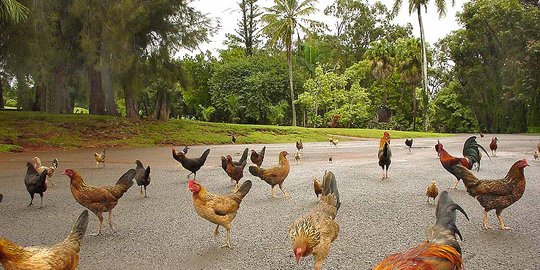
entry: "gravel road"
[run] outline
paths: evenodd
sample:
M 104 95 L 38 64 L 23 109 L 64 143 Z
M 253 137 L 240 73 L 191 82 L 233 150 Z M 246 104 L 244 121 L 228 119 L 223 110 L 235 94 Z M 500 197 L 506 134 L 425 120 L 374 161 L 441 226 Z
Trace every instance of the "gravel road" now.
M 287 234 L 288 226 L 295 218 L 317 205 L 312 188 L 312 178 L 321 178 L 326 169 L 335 173 L 340 191 L 342 203 L 337 219 L 341 230 L 324 265 L 324 269 L 370 269 L 386 256 L 413 246 L 425 239 L 425 226 L 435 222 L 435 207 L 426 203 L 425 189 L 432 180 L 436 180 L 441 192 L 453 186 L 455 178 L 442 168 L 434 149 L 435 139 L 415 139 L 411 154 L 404 144 L 404 140 L 394 139 L 391 144 L 393 157 L 388 180 L 381 180 L 381 171 L 376 158 L 378 140 L 365 140 L 341 142 L 335 147 L 328 143 L 305 143 L 301 164 L 294 162 L 295 143 L 267 145 L 264 167 L 277 163 L 278 151 L 286 150 L 290 152 L 291 171 L 283 186 L 291 194 L 290 198 L 270 198 L 270 186 L 246 172 L 244 178 L 253 180 L 253 188 L 244 200 L 232 227 L 231 249 L 219 249 L 225 235 L 224 230 L 215 242 L 212 232 L 215 226 L 195 214 L 187 184 L 187 171 L 179 169 L 168 147 L 111 149 L 107 150 L 107 164 L 105 168 L 95 168 L 92 149 L 12 154 L 0 153 L 0 192 L 5 196 L 0 205 L 0 235 L 22 245 L 49 245 L 61 241 L 66 235 L 83 208 L 73 199 L 69 187 L 69 179 L 59 173 L 66 168 L 74 168 L 80 172 L 89 185 L 112 185 L 127 169 L 135 167 L 134 161 L 138 159 L 152 167 L 152 182 L 148 189 L 149 198 L 142 198 L 136 184 L 122 197 L 113 212 L 117 233 L 111 234 L 105 225 L 101 236 L 86 236 L 82 241 L 80 269 L 206 269 L 313 269 L 312 256 L 304 259 L 296 265 Z M 468 221 L 461 214 L 457 213 L 457 224 L 464 238 L 461 243 L 466 269 L 540 269 L 540 228 L 539 224 L 540 192 L 540 161 L 533 160 L 532 153 L 540 137 L 524 135 L 499 135 L 499 153 L 491 161 L 484 155 L 478 177 L 482 179 L 503 178 L 511 165 L 519 159 L 528 158 L 530 166 L 525 169 L 527 184 L 523 198 L 503 212 L 507 225 L 515 229 L 511 231 L 483 230 L 481 226 L 482 206 L 466 193 L 463 184 L 459 184 L 457 190 L 450 190 L 451 197 L 466 210 L 472 220 Z M 192 146 L 187 156 L 198 156 L 207 148 L 212 149 L 205 166 L 199 171 L 197 178 L 211 193 L 229 193 L 232 187 L 220 164 L 220 156 L 227 154 L 239 155 L 245 147 L 261 150 L 262 145 L 238 145 Z M 60 161 L 60 171 L 52 178 L 56 185 L 45 192 L 44 208 L 28 207 L 29 197 L 22 180 L 26 171 L 25 162 L 38 155 L 48 165 L 56 156 Z M 467 134 L 441 139 L 448 152 L 459 157 Z M 96 232 L 97 218 L 91 214 L 87 234 Z M 490 134 L 478 142 L 489 150 Z M 497 224 L 494 213 L 490 213 L 490 223 L 495 229 Z M 328 156 L 333 156 L 333 164 L 328 163 Z

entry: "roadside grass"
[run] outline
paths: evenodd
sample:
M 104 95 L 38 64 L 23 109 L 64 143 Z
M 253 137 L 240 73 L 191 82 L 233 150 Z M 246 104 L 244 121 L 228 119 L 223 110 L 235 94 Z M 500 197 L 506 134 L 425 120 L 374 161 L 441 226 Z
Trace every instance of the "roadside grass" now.
M 189 120 L 182 120 L 158 121 L 144 120 L 132 122 L 123 117 L 89 115 L 85 114 L 64 115 L 58 114 L 49 114 L 37 112 L 4 111 L 0 113 L 0 152 L 31 150 L 106 147 L 142 147 L 166 145 L 225 144 L 231 143 L 230 134 L 235 134 L 238 143 L 279 143 L 294 142 L 300 139 L 305 142 L 311 142 L 324 141 L 333 136 L 346 136 L 339 139 L 346 140 L 350 137 L 367 138 L 380 138 L 383 131 L 374 129 L 309 128 L 282 126 L 252 125 L 204 122 Z M 392 138 L 444 137 L 452 134 L 397 131 L 390 131 Z

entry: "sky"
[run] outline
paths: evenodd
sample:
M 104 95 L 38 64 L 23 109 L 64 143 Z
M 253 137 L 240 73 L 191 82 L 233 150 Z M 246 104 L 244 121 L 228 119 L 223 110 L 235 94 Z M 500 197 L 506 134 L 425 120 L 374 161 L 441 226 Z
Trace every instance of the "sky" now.
M 221 28 L 218 33 L 210 38 L 211 42 L 203 44 L 199 46 L 202 51 L 210 50 L 216 53 L 218 49 L 223 49 L 227 47 L 223 43 L 226 33 L 234 33 L 235 28 L 240 16 L 238 9 L 238 0 L 200 0 L 192 2 L 192 6 L 214 18 L 219 18 L 221 23 Z M 456 20 L 456 13 L 462 11 L 464 3 L 470 1 L 462 0 L 455 0 L 455 4 L 452 8 L 450 4 L 451 1 L 447 1 L 447 12 L 445 17 L 439 18 L 436 8 L 432 0 L 428 6 L 427 13 L 422 14 L 426 39 L 428 43 L 434 43 L 454 30 L 460 28 Z M 419 38 L 420 34 L 417 16 L 415 12 L 409 15 L 408 8 L 408 0 L 404 0 L 399 14 L 394 20 L 394 22 L 403 25 L 410 23 L 413 25 L 413 35 Z M 324 22 L 330 26 L 333 31 L 335 18 L 323 15 L 323 10 L 334 2 L 334 0 L 319 0 L 316 6 L 320 11 L 310 18 Z M 268 7 L 272 5 L 273 0 L 259 0 L 258 4 L 263 7 Z M 394 0 L 379 0 L 391 10 L 393 6 Z M 377 0 L 367 0 L 372 5 Z

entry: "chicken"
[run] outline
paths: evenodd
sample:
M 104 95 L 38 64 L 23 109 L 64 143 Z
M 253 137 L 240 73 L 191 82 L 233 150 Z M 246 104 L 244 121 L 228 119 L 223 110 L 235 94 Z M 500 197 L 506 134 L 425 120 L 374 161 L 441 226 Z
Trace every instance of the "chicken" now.
M 472 136 L 468 138 L 464 144 L 463 149 L 463 156 L 468 159 L 471 164 L 472 162 L 471 166 L 473 166 L 477 163 L 477 171 L 481 170 L 480 169 L 480 162 L 482 157 L 482 153 L 479 150 L 479 148 L 483 150 L 491 161 L 491 158 L 487 152 L 481 145 L 476 142 L 476 136 Z
M 492 156 L 496 156 L 496 152 L 498 147 L 497 142 L 498 142 L 498 138 L 497 137 L 493 137 L 489 146 L 491 151 L 492 151 Z
M 217 225 L 214 231 L 214 238 L 219 234 L 219 225 L 225 228 L 227 232 L 226 241 L 221 247 L 230 247 L 230 238 L 231 224 L 235 217 L 243 199 L 248 193 L 252 186 L 252 182 L 249 180 L 245 181 L 237 191 L 228 195 L 217 195 L 209 192 L 200 184 L 193 180 L 188 181 L 188 188 L 192 193 L 193 205 L 198 215 L 207 220 Z
M 481 131 L 479 134 L 481 138 L 484 138 L 484 135 Z
M 440 142 L 439 139 L 436 145 L 435 144 L 435 149 L 439 158 L 440 155 L 439 152 L 439 146 Z
M 241 166 L 242 164 L 246 163 L 249 151 L 248 147 L 247 149 L 246 147 L 241 157 L 238 161 L 233 161 L 233 165 L 237 166 Z M 224 171 L 226 172 L 227 164 L 227 158 L 223 156 L 221 156 L 221 160 L 222 162 L 221 164 Z
M 525 191 L 526 180 L 524 174 L 524 168 L 529 165 L 525 158 L 514 163 L 508 172 L 505 178 L 497 180 L 480 180 L 475 177 L 472 172 L 462 165 L 458 165 L 454 167 L 456 173 L 463 181 L 466 187 L 467 191 L 472 197 L 476 197 L 481 206 L 484 208 L 483 225 L 484 229 L 489 229 L 487 213 L 491 210 L 495 209 L 497 218 L 499 222 L 499 228 L 502 230 L 508 230 L 512 228 L 506 226 L 501 215 L 502 211 L 520 199 Z
M 58 167 L 59 163 L 58 159 L 55 158 L 52 163 L 52 166 L 50 167 L 43 166 L 39 157 L 34 157 L 32 161 L 32 163 L 37 172 L 40 173 L 44 171 L 45 169 L 47 172 L 47 184 L 52 184 L 50 185 L 55 186 L 51 179 L 55 172 Z
M 296 142 L 296 145 L 297 151 L 301 151 L 303 148 L 303 144 L 301 138 L 300 140 Z
M 2 202 L 3 198 L 3 196 L 4 195 L 0 194 L 0 202 Z
M 250 159 L 252 162 L 253 163 L 257 165 L 257 167 L 263 166 L 262 165 L 264 159 L 266 146 L 265 148 L 265 145 L 260 152 L 256 152 L 256 150 L 251 150 L 251 154 Z
M 96 168 L 100 163 L 103 164 L 103 168 L 105 166 L 106 150 L 107 150 L 105 147 L 101 153 L 94 153 L 94 155 L 96 162 Z
M 436 223 L 426 229 L 427 239 L 415 247 L 403 252 L 394 254 L 386 258 L 372 269 L 375 270 L 420 269 L 455 270 L 459 270 L 463 269 L 462 250 L 456 238 L 456 233 L 462 241 L 461 234 L 455 223 L 456 219 L 455 209 L 461 211 L 467 219 L 469 219 L 465 211 L 451 199 L 447 191 L 444 191 L 440 196 L 436 209 Z
M 317 197 L 318 199 L 319 197 L 319 195 L 322 194 L 323 189 L 322 184 L 319 180 L 315 179 L 313 179 L 313 186 L 315 194 Z
M 435 200 L 438 195 L 438 188 L 436 184 L 436 181 L 432 181 L 430 185 L 428 187 L 426 191 L 427 201 L 429 204 L 429 198 L 432 198 L 433 200 L 433 205 L 435 202 Z
M 247 162 L 245 159 L 241 165 L 235 165 L 230 155 L 227 155 L 226 160 L 227 161 L 226 166 L 226 170 L 225 170 L 227 174 L 232 180 L 236 182 L 234 191 L 238 190 L 239 181 L 243 176 L 243 172 Z
M 300 163 L 301 155 L 299 151 L 298 150 L 295 154 L 295 159 L 298 165 Z
M 328 160 L 330 164 L 333 162 L 333 157 L 330 156 Z
M 121 176 L 114 186 L 109 186 L 99 187 L 87 185 L 79 173 L 72 169 L 66 169 L 63 174 L 70 178 L 71 193 L 77 202 L 91 211 L 97 216 L 99 220 L 98 231 L 97 235 L 100 235 L 103 222 L 103 212 L 108 212 L 109 214 L 108 221 L 111 232 L 114 232 L 112 218 L 112 211 L 118 203 L 118 201 L 123 195 L 133 184 L 133 179 L 136 174 L 136 169 L 131 169 L 129 170 Z
M 330 143 L 334 145 L 336 148 L 339 141 L 337 138 L 330 138 L 332 139 L 328 139 Z
M 536 149 L 533 155 L 533 156 L 535 159 L 536 161 L 538 159 L 539 155 L 538 149 L 537 151 Z
M 205 164 L 208 154 L 209 156 L 210 149 L 207 149 L 200 157 L 196 158 L 188 158 L 186 157 L 184 152 L 177 152 L 175 148 L 172 148 L 172 154 L 174 159 L 181 163 L 182 166 L 187 170 L 191 172 L 188 176 L 188 180 L 190 175 L 193 174 L 196 176 L 197 171 Z
M 465 158 L 459 158 L 451 156 L 444 148 L 440 142 L 438 143 L 439 153 L 439 158 L 442 165 L 446 170 L 456 177 L 456 182 L 453 188 L 456 189 L 460 179 L 454 171 L 454 165 L 460 164 L 464 166 L 468 169 L 472 169 L 473 164 L 479 160 L 480 153 L 478 148 L 481 148 L 489 156 L 483 147 L 477 144 L 476 145 L 475 136 L 471 136 L 465 143 L 463 152 L 465 153 Z M 479 171 L 479 164 L 478 169 Z
M 255 176 L 260 178 L 262 180 L 271 185 L 272 190 L 271 191 L 272 197 L 275 198 L 274 188 L 277 184 L 286 198 L 290 195 L 284 191 L 282 186 L 284 181 L 288 175 L 290 170 L 290 166 L 288 161 L 286 157 L 288 155 L 287 151 L 282 151 L 279 155 L 279 164 L 273 166 L 265 169 L 260 167 L 254 166 L 250 166 L 249 169 L 250 173 Z
M 27 171 L 24 180 L 28 193 L 29 192 L 31 199 L 31 203 L 27 206 L 32 206 L 33 204 L 34 194 L 40 194 L 41 203 L 39 208 L 43 208 L 43 195 L 47 188 L 46 180 L 47 176 L 47 171 L 45 170 L 41 172 L 41 174 L 38 173 L 35 168 L 31 162 L 27 162 Z
M 187 154 L 189 149 L 191 149 L 187 146 L 186 145 L 182 151 L 184 154 Z
M 149 185 L 151 180 L 150 175 L 150 166 L 149 166 L 145 169 L 141 161 L 140 160 L 136 160 L 136 173 L 134 178 L 135 178 L 137 185 L 141 187 L 140 192 L 141 195 L 143 195 L 143 186 L 144 188 L 144 197 L 147 198 L 147 194 L 146 190 L 148 185 Z
M 84 210 L 80 215 L 69 234 L 65 240 L 51 247 L 42 246 L 38 247 L 22 247 L 4 238 L 0 238 L 0 264 L 7 270 L 51 270 L 64 269 L 69 270 L 78 269 L 80 245 L 80 242 L 84 235 L 88 224 L 88 210 Z
M 231 135 L 231 140 L 233 144 L 236 144 L 237 139 L 236 138 L 234 134 Z
M 389 167 L 391 163 L 391 157 L 390 140 L 390 135 L 388 132 L 384 132 L 384 136 L 380 139 L 380 143 L 378 152 L 379 166 L 381 166 L 383 171 L 383 174 L 382 179 L 387 179 L 388 177 L 387 172 Z
M 289 237 L 291 241 L 293 251 L 297 264 L 302 257 L 313 255 L 315 263 L 313 268 L 316 270 L 322 269 L 323 264 L 330 251 L 330 244 L 335 241 L 339 233 L 339 226 L 335 220 L 336 215 L 339 208 L 339 196 L 335 179 L 332 172 L 327 172 L 323 181 L 323 191 L 319 202 L 315 209 L 293 221 L 289 229 Z
M 413 139 L 406 139 L 405 141 L 405 145 L 409 147 L 409 152 L 411 152 L 411 150 L 413 143 Z

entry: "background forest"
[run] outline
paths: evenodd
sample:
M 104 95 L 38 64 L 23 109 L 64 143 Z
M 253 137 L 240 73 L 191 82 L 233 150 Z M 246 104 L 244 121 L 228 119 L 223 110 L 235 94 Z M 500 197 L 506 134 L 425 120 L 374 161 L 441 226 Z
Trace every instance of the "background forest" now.
M 132 0 L 109 1 L 75 0 L 0 0 L 0 107 L 56 113 L 80 113 L 122 115 L 134 120 L 143 118 L 164 120 L 180 117 L 204 121 L 321 127 L 390 128 L 404 130 L 433 130 L 441 132 L 478 132 L 504 133 L 540 131 L 540 4 L 536 1 L 514 0 L 479 0 L 468 2 L 457 16 L 461 27 L 435 44 L 425 44 L 427 81 L 423 81 L 422 39 L 414 38 L 411 25 L 398 25 L 392 22 L 397 10 L 411 6 L 411 16 L 417 16 L 426 1 L 397 0 L 393 10 L 380 3 L 371 4 L 366 0 L 337 0 L 323 12 L 336 18 L 335 32 L 326 25 L 309 19 L 318 6 L 314 0 L 275 0 L 275 5 L 269 8 L 260 7 L 255 0 L 239 0 L 236 32 L 227 34 L 226 49 L 216 54 L 198 51 L 198 44 L 210 41 L 220 22 L 195 9 L 185 0 L 152 1 Z M 387 107 L 392 115 L 388 123 L 378 123 L 376 114 Z M 18 16 L 8 16 L 13 3 L 21 4 Z M 440 15 L 444 15 L 445 1 L 437 1 Z M 200 53 L 180 55 L 187 50 Z

